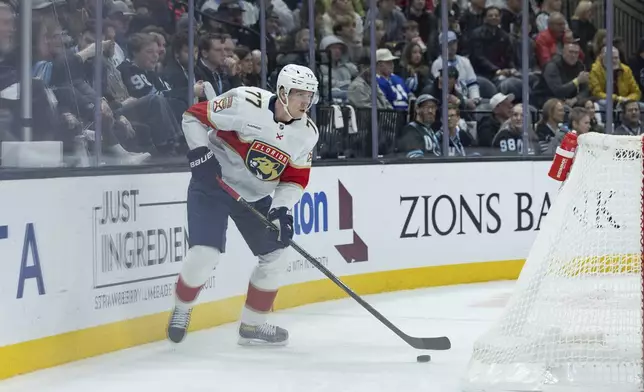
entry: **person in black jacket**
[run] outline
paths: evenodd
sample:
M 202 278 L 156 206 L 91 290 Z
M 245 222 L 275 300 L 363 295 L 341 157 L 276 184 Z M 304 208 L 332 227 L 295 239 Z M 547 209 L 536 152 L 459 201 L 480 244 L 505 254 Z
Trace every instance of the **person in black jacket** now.
M 482 76 L 492 81 L 503 94 L 512 94 L 516 97 L 521 97 L 522 84 L 514 62 L 515 56 L 511 36 L 500 28 L 500 9 L 491 5 L 484 10 L 484 24 L 473 31 L 470 36 L 470 59 L 477 75 Z
M 565 44 L 561 55 L 555 55 L 545 66 L 542 73 L 534 95 L 535 103 L 536 107 L 541 107 L 550 98 L 557 98 L 565 102 L 566 106 L 573 107 L 579 101 L 590 97 L 590 92 L 588 83 L 589 77 L 584 65 L 579 59 L 580 48 L 577 43 Z
M 438 105 L 438 100 L 429 94 L 422 94 L 416 99 L 415 119 L 403 127 L 401 132 L 402 136 L 399 142 L 399 150 L 404 153 L 407 158 L 441 157 L 441 145 L 439 145 L 435 132 L 432 128 L 432 124 L 435 120 L 436 113 Z

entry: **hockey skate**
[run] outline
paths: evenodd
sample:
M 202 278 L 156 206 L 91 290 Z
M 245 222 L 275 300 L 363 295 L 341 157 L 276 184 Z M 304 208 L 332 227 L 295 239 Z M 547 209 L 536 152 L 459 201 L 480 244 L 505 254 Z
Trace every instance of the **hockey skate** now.
M 167 331 L 168 339 L 175 343 L 179 343 L 182 342 L 187 334 L 187 330 L 189 326 L 192 308 L 183 309 L 179 307 L 175 307 L 173 310 L 168 323 Z
M 239 330 L 239 337 L 238 344 L 245 346 L 261 345 L 268 346 L 284 346 L 288 344 L 288 331 L 282 328 L 266 323 L 257 326 L 243 323 L 241 323 Z

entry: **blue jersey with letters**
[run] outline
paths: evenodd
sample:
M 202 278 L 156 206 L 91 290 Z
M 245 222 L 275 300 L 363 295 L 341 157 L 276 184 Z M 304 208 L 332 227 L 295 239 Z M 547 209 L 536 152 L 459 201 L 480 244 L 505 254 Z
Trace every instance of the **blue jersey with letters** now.
M 389 79 L 379 75 L 377 77 L 378 85 L 388 100 L 392 105 L 394 109 L 408 110 L 409 95 L 410 93 L 403 79 L 397 75 L 391 73 Z

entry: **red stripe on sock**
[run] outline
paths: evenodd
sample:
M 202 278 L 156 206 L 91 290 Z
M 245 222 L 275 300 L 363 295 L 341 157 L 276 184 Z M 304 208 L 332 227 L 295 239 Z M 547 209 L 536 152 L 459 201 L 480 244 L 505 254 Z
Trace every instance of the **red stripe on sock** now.
M 277 295 L 277 291 L 266 291 L 259 289 L 255 287 L 249 283 L 246 301 L 246 306 L 250 308 L 259 312 L 268 312 L 272 309 L 273 303 Z
M 176 287 L 176 294 L 178 299 L 185 303 L 189 303 L 195 300 L 201 289 L 203 285 L 196 287 L 191 287 L 185 284 L 180 275 Z

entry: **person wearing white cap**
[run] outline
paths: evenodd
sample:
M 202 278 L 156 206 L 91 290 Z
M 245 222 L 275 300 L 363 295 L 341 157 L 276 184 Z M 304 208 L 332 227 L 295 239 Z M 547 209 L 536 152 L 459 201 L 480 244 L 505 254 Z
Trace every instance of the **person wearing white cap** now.
M 392 105 L 394 109 L 408 110 L 410 92 L 403 79 L 399 76 L 393 73 L 394 66 L 393 61 L 399 58 L 394 56 L 389 49 L 378 49 L 376 52 L 376 70 L 378 85 Z
M 511 117 L 512 113 L 512 104 L 515 98 L 516 97 L 512 94 L 505 95 L 501 93 L 496 93 L 490 100 L 491 115 L 485 117 L 480 120 L 477 127 L 478 140 L 480 146 L 491 147 L 493 139 L 497 132 L 499 132 L 501 125 Z

